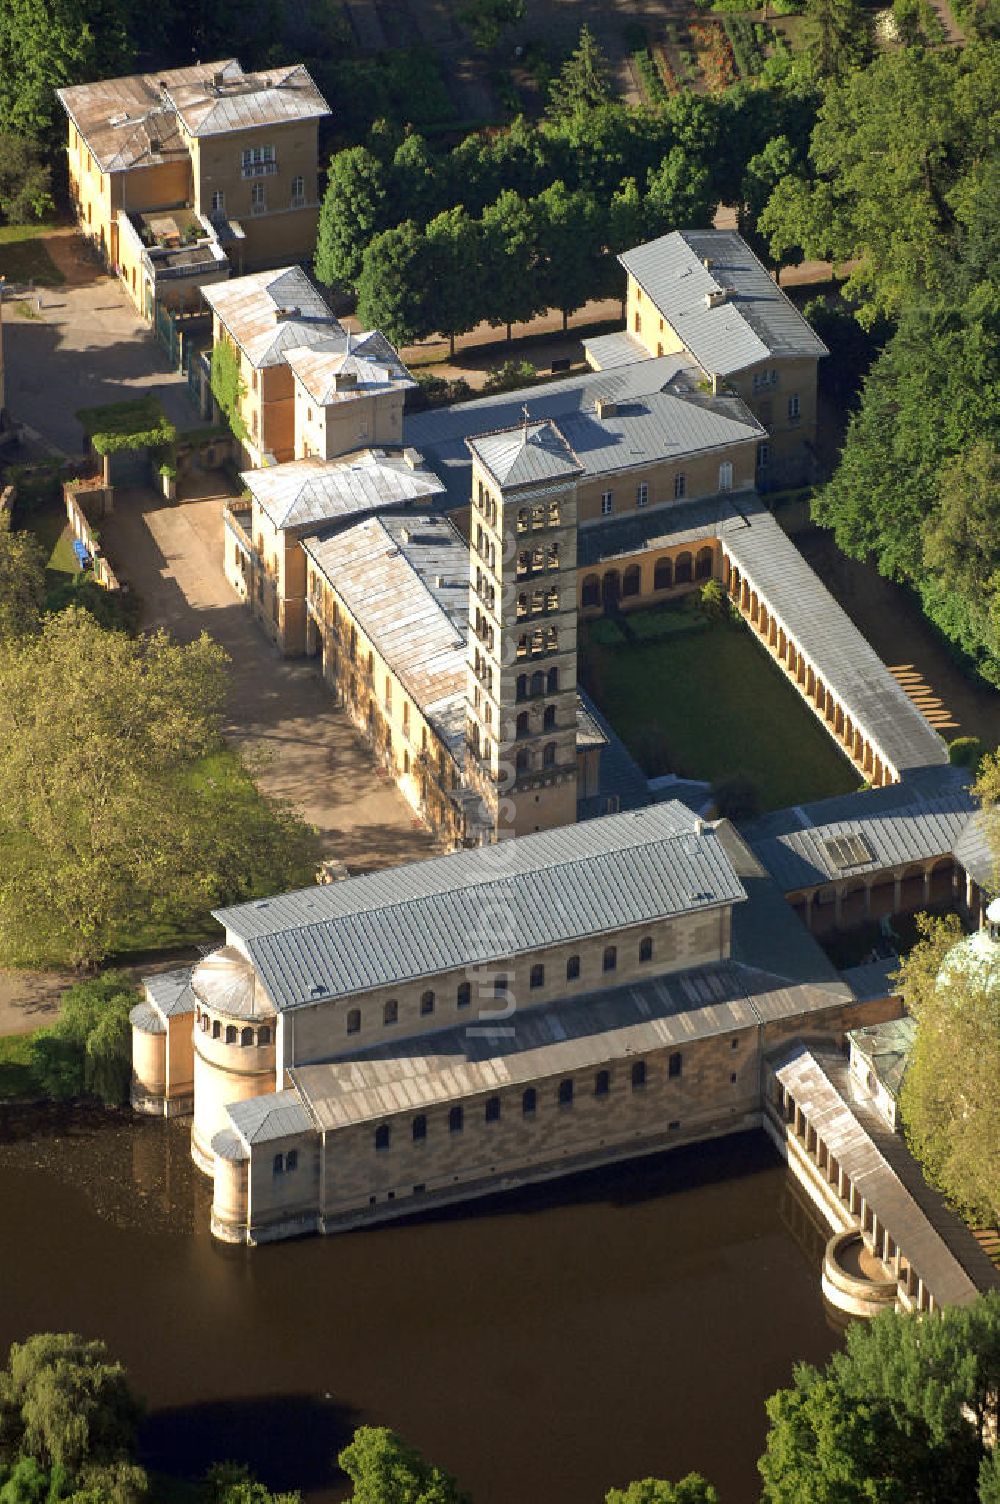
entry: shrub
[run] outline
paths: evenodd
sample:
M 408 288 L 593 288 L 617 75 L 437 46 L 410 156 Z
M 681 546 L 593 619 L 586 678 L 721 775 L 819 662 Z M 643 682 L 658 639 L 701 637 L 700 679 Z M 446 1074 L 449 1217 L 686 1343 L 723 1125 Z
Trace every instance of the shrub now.
M 986 750 L 981 740 L 974 736 L 964 736 L 952 740 L 948 745 L 949 762 L 956 766 L 976 769 Z
M 727 598 L 720 582 L 716 579 L 709 579 L 702 585 L 700 593 L 700 605 L 702 613 L 712 620 L 720 620 L 726 615 L 727 607 Z
M 528 382 L 533 381 L 537 374 L 536 368 L 526 360 L 517 361 L 512 359 L 506 361 L 496 370 L 490 373 L 483 385 L 482 390 L 483 394 L 499 393 L 514 390 Z
M 472 396 L 472 389 L 467 381 L 462 378 L 447 379 L 429 371 L 416 370 L 413 374 L 418 384 L 417 390 L 410 393 L 407 404 L 409 411 L 421 411 L 429 408 L 452 404 L 466 400 Z
M 158 448 L 174 444 L 177 430 L 168 420 L 158 400 L 152 394 L 133 400 L 78 410 L 76 415 L 94 450 L 102 455 L 144 448 Z

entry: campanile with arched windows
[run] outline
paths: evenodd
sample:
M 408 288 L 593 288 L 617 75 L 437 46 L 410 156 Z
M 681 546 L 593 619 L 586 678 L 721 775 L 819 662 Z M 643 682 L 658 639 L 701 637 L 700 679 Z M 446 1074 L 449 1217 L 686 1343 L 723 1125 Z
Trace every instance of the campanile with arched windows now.
M 470 530 L 470 616 L 467 727 L 470 778 L 488 807 L 496 840 L 575 822 L 577 794 L 576 563 L 577 481 L 583 471 L 575 454 L 551 422 L 526 420 L 521 426 L 475 436 L 467 442 L 473 458 Z

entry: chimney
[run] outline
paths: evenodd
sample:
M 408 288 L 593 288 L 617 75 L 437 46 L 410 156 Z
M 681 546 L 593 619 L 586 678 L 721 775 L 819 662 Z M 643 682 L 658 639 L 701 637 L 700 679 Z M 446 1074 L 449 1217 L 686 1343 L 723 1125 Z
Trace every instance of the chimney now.
M 225 83 L 225 77 L 224 72 L 218 71 L 213 74 L 212 80 L 212 84 L 215 89 L 222 89 Z
M 705 294 L 705 302 L 706 308 L 711 309 L 722 305 L 727 301 L 728 293 L 728 289 L 720 287 L 716 287 Z
M 607 398 L 599 397 L 596 401 L 595 407 L 596 415 L 600 421 L 616 415 L 618 410 L 617 403 L 613 400 Z
M 159 138 L 150 136 L 149 141 L 149 150 L 151 154 L 158 154 L 161 149 L 161 143 Z
M 694 832 L 696 836 L 703 836 L 705 828 L 705 823 L 701 816 L 696 816 L 694 826 Z
M 278 324 L 299 317 L 300 313 L 299 306 L 289 306 L 277 307 L 275 310 L 275 319 Z
M 408 526 L 405 526 L 400 529 L 400 538 L 402 542 L 407 543 L 411 542 L 413 537 L 412 529 Z
M 404 461 L 411 470 L 416 470 L 422 467 L 423 461 L 423 457 L 417 449 L 408 446 L 403 449 L 402 457 Z
M 707 270 L 711 270 L 713 266 L 713 260 L 709 255 L 705 255 L 701 258 L 703 266 Z
M 358 380 L 356 372 L 341 371 L 335 374 L 333 382 L 334 390 L 339 391 L 343 391 L 355 389 L 358 384 Z

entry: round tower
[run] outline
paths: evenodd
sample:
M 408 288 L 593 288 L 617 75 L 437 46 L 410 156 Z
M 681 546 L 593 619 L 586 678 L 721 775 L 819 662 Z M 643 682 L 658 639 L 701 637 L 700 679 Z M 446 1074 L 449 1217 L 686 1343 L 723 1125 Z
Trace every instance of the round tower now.
M 228 1104 L 276 1091 L 276 1010 L 263 989 L 251 964 L 234 947 L 224 946 L 205 957 L 192 971 L 191 987 L 195 997 L 194 1030 L 194 1120 L 192 1131 L 192 1158 L 207 1175 L 214 1172 L 213 1135 L 230 1126 L 225 1109 Z

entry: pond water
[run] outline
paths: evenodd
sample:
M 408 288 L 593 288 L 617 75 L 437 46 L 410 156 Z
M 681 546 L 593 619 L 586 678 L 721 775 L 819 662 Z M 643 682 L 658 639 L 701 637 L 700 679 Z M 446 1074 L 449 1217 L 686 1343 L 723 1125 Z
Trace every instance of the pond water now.
M 357 1423 L 387 1424 L 459 1478 L 479 1504 L 600 1504 L 608 1487 L 650 1474 L 675 1478 L 694 1468 L 712 1477 L 725 1504 L 748 1504 L 758 1496 L 756 1464 L 766 1429 L 764 1398 L 787 1382 L 796 1359 L 823 1362 L 840 1340 L 826 1320 L 819 1284 L 824 1234 L 764 1136 L 741 1135 L 395 1226 L 250 1250 L 220 1247 L 208 1235 L 209 1187 L 189 1163 L 186 1124 L 122 1123 L 75 1127 L 0 1146 L 0 1350 L 37 1330 L 76 1330 L 105 1340 L 149 1405 L 142 1444 L 147 1465 L 194 1477 L 222 1456 L 246 1460 L 274 1487 L 300 1487 L 317 1501 L 344 1497 L 332 1461 Z

